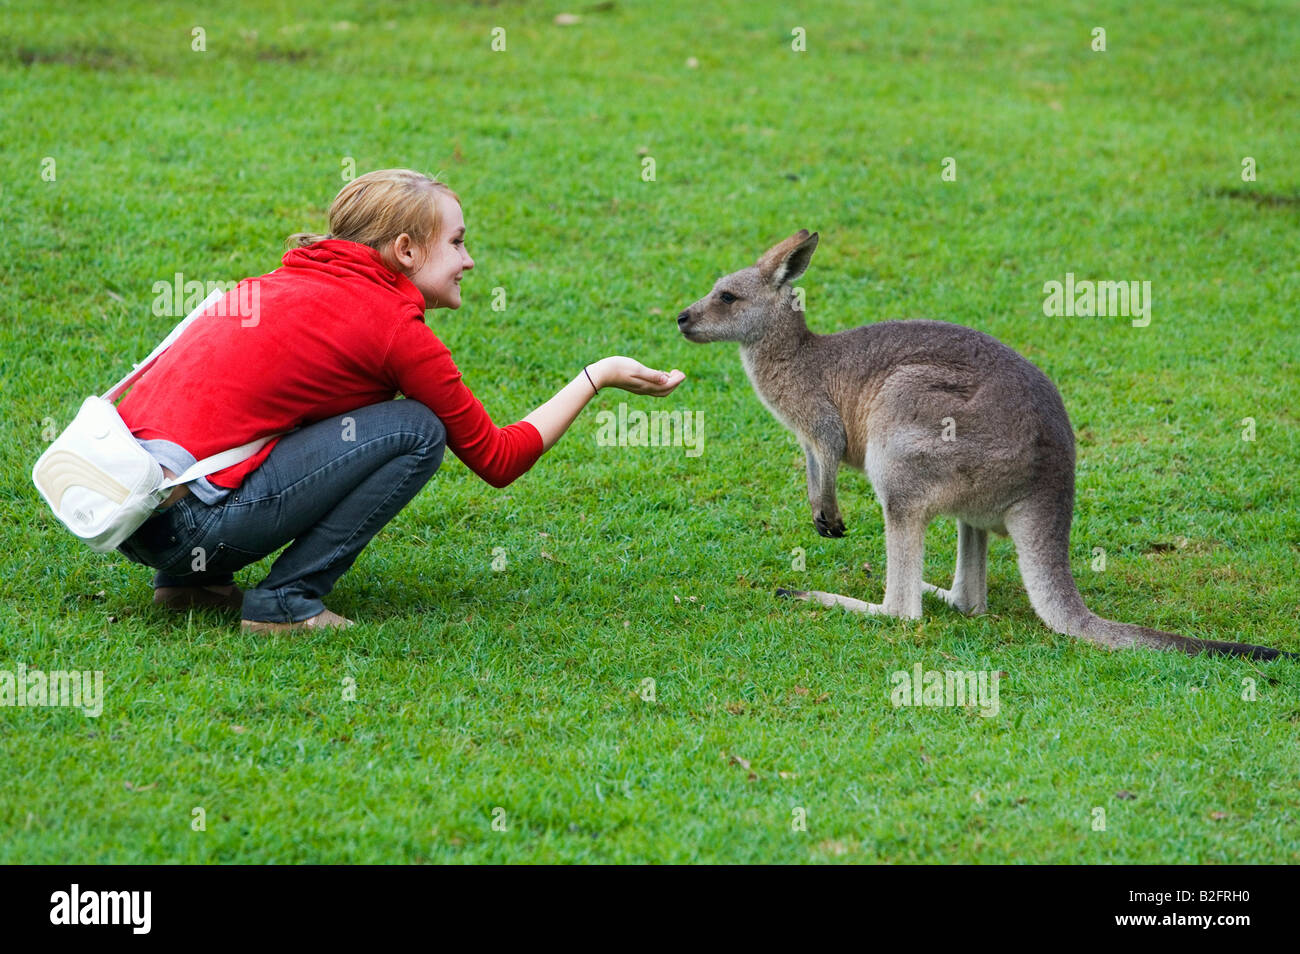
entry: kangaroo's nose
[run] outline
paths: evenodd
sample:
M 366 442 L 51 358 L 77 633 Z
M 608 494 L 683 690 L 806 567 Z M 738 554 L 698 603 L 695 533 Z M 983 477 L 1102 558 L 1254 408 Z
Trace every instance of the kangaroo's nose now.
M 680 327 L 687 323 L 690 318 L 689 312 L 684 309 L 677 317 L 677 322 Z

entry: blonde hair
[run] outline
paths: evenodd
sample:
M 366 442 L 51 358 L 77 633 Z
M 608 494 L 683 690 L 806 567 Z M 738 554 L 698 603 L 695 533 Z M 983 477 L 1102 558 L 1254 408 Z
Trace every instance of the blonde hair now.
M 438 237 L 441 226 L 436 199 L 437 193 L 441 193 L 460 203 L 459 197 L 446 184 L 415 171 L 404 169 L 389 169 L 369 172 L 351 181 L 340 190 L 329 208 L 330 234 L 294 233 L 285 243 L 292 247 L 300 247 L 328 239 L 342 239 L 366 245 L 378 251 L 386 266 L 395 272 L 405 273 L 393 255 L 391 243 L 403 233 L 408 234 L 413 245 L 427 251 Z

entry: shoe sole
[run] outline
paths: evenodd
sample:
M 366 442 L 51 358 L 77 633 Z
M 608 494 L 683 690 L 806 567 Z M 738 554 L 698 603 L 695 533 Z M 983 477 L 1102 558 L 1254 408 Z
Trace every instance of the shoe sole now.
M 249 634 L 262 633 L 291 632 L 321 629 L 345 629 L 355 624 L 352 620 L 345 620 L 341 622 L 313 623 L 302 621 L 291 623 L 280 623 L 274 622 L 241 620 L 241 631 Z

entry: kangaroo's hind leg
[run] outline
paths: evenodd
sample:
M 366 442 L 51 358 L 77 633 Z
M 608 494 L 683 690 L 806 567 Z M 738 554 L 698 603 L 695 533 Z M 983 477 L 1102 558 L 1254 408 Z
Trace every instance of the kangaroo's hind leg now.
M 903 618 L 920 619 L 922 610 L 924 540 L 926 523 L 924 518 L 908 513 L 892 513 L 886 506 L 885 519 L 886 551 L 886 588 L 884 604 L 886 613 Z
M 937 596 L 959 611 L 966 614 L 979 614 L 987 611 L 987 559 L 988 531 L 977 528 L 958 520 L 958 554 L 953 583 L 950 589 L 943 589 L 927 583 L 922 584 L 924 590 Z
M 913 619 L 921 617 L 922 571 L 925 523 L 923 519 L 907 516 L 887 516 L 885 522 L 886 548 L 886 588 L 884 604 L 873 604 L 847 596 L 819 591 L 802 591 L 778 590 L 778 595 L 817 602 L 827 606 L 838 606 L 851 611 Z

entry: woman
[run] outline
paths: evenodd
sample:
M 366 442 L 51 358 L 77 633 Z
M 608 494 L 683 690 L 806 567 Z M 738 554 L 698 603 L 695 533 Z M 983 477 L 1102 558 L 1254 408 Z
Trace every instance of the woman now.
M 425 309 L 460 307 L 460 277 L 472 267 L 459 198 L 443 184 L 410 170 L 382 170 L 363 175 L 343 188 L 330 206 L 330 236 L 298 234 L 280 269 L 247 281 L 226 298 L 251 306 L 227 315 L 221 304 L 185 331 L 123 399 L 118 410 L 132 433 L 172 477 L 205 456 L 287 430 L 241 463 L 180 486 L 119 549 L 132 560 L 155 568 L 155 602 L 175 608 L 203 605 L 240 607 L 244 631 L 261 632 L 352 625 L 321 602 L 374 535 L 408 503 L 439 467 L 446 446 L 492 486 L 504 487 L 527 470 L 556 442 L 599 388 L 611 385 L 637 394 L 666 396 L 685 378 L 681 371 L 659 372 L 620 355 L 596 361 L 520 422 L 498 428 L 463 382 L 450 352 L 424 322 Z M 256 588 L 243 593 L 234 586 L 232 573 L 291 542 Z

